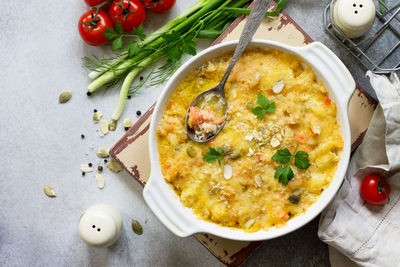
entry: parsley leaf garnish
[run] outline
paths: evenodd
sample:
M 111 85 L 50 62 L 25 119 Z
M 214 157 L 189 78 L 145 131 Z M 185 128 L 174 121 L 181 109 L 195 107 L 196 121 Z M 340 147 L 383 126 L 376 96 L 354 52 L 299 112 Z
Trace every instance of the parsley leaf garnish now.
M 278 178 L 279 182 L 280 182 L 285 185 L 287 185 L 290 180 L 294 177 L 294 174 L 290 166 L 280 166 L 276 169 L 275 176 L 273 177 Z
M 212 163 L 218 160 L 219 164 L 220 165 L 223 158 L 223 152 L 221 147 L 217 147 L 216 149 L 211 147 L 209 147 L 209 151 L 203 156 L 203 160 L 207 162 Z
M 192 55 L 196 55 L 196 42 L 193 41 L 193 37 L 191 36 L 187 36 L 183 37 L 177 32 L 173 30 L 173 31 L 163 34 L 163 38 L 169 43 L 169 45 L 165 47 L 165 53 L 167 57 L 167 61 L 169 62 L 173 62 L 177 61 L 181 59 L 184 53 L 186 53 Z
M 270 104 L 269 100 L 266 97 L 261 94 L 258 94 L 257 99 L 257 103 L 259 106 L 251 110 L 253 114 L 254 114 L 260 119 L 264 117 L 267 112 L 272 113 L 273 111 L 274 113 L 276 109 L 274 108 L 276 107 L 275 102 L 271 102 Z
M 306 152 L 302 151 L 298 151 L 295 155 L 295 160 L 294 162 L 295 166 L 299 168 L 300 169 L 307 169 L 310 165 L 310 163 L 308 157 L 309 156 Z
M 277 168 L 274 177 L 279 179 L 282 184 L 287 185 L 290 180 L 294 177 L 293 169 L 289 166 L 294 158 L 294 164 L 297 168 L 302 169 L 307 169 L 310 165 L 308 157 L 309 156 L 306 152 L 302 151 L 298 151 L 298 144 L 293 154 L 286 148 L 284 149 L 279 149 L 272 157 L 272 159 L 283 164 L 288 164 L 286 165 L 282 165 Z
M 279 162 L 285 164 L 283 163 L 288 163 L 291 159 L 292 155 L 288 149 L 287 148 L 285 149 L 279 149 L 272 157 L 272 159 Z
M 130 58 L 138 54 L 142 50 L 138 43 L 135 41 L 130 41 L 125 47 L 123 41 L 123 37 L 132 37 L 137 36 L 140 40 L 144 40 L 146 36 L 143 32 L 143 27 L 141 24 L 138 28 L 133 28 L 133 31 L 130 33 L 124 33 L 123 29 L 119 21 L 117 21 L 115 25 L 115 29 L 110 27 L 106 29 L 103 33 L 104 37 L 108 40 L 113 40 L 112 45 L 112 50 L 114 51 L 124 49 L 128 50 L 128 57 Z

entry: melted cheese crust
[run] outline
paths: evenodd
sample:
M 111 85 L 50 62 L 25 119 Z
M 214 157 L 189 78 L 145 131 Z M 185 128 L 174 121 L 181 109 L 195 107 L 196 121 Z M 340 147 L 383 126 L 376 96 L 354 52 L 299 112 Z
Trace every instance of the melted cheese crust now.
M 174 189 L 184 206 L 190 207 L 201 219 L 213 222 L 223 226 L 239 228 L 251 232 L 282 226 L 291 218 L 305 212 L 318 198 L 322 191 L 328 187 L 336 171 L 343 145 L 343 140 L 337 118 L 337 111 L 335 103 L 329 99 L 328 92 L 322 82 L 318 80 L 313 70 L 298 57 L 278 50 L 268 49 L 253 49 L 242 54 L 227 82 L 225 89 L 228 105 L 228 116 L 226 124 L 217 137 L 205 144 L 196 143 L 188 138 L 185 129 L 185 114 L 190 102 L 201 92 L 218 85 L 229 63 L 232 54 L 227 54 L 211 60 L 194 70 L 184 79 L 170 98 L 157 130 L 159 158 L 164 178 Z M 285 186 L 274 178 L 275 169 L 281 164 L 270 158 L 278 149 L 287 148 L 293 153 L 298 144 L 299 149 L 308 152 L 311 165 L 307 170 L 301 170 L 291 164 L 295 177 Z M 256 101 L 259 93 L 276 103 L 276 111 L 259 119 L 251 112 L 251 108 L 257 106 Z M 218 162 L 208 163 L 202 159 L 211 147 L 223 147 L 227 153 L 219 166 Z M 292 204 L 287 198 L 297 189 L 302 189 L 299 204 Z M 279 93 L 274 93 L 272 87 L 280 80 L 284 80 L 284 89 Z M 232 166 L 232 176 L 229 180 L 224 177 L 224 165 Z M 241 156 L 237 159 L 230 159 L 233 151 L 240 152 Z

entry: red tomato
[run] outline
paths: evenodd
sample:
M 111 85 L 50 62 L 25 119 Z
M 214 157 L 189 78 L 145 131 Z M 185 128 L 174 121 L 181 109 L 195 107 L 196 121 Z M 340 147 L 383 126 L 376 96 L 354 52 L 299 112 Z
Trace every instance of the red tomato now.
M 80 19 L 78 26 L 79 32 L 83 40 L 87 43 L 94 46 L 98 46 L 104 44 L 108 41 L 103 35 L 103 31 L 110 27 L 114 27 L 112 21 L 105 11 L 99 10 L 95 18 L 96 10 L 92 10 L 83 14 Z
M 90 7 L 98 6 L 99 5 L 105 2 L 110 1 L 108 0 L 85 0 L 86 4 Z M 106 10 L 110 7 L 111 3 L 112 2 L 108 3 L 103 6 L 102 5 L 102 9 Z
M 391 191 L 390 185 L 388 184 L 386 179 L 377 174 L 372 174 L 365 177 L 361 183 L 360 192 L 361 197 L 367 202 L 374 205 L 381 205 L 388 201 Z
M 174 0 L 144 0 L 142 1 L 144 5 L 144 6 L 150 10 L 151 11 L 158 14 L 166 13 L 168 11 L 173 7 L 176 1 Z
M 136 28 L 144 23 L 146 16 L 146 11 L 143 5 L 137 0 L 115 0 L 112 4 L 109 10 L 109 14 L 114 24 L 119 21 L 125 33 L 126 32 L 131 32 L 135 28 Z

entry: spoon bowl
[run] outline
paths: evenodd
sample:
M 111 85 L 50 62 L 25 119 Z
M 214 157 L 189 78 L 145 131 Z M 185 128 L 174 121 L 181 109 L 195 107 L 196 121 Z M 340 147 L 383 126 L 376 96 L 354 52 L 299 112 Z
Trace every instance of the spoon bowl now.
M 244 27 L 244 29 L 240 37 L 239 42 L 236 48 L 229 65 L 220 83 L 214 88 L 205 91 L 198 95 L 190 104 L 187 110 L 185 120 L 185 125 L 188 136 L 195 142 L 204 143 L 214 138 L 223 128 L 226 122 L 228 105 L 225 97 L 224 88 L 225 84 L 235 64 L 251 40 L 262 21 L 272 0 L 256 0 L 255 4 L 252 9 Z M 190 109 L 196 106 L 200 99 L 205 98 L 210 94 L 219 95 L 222 99 L 225 105 L 225 114 L 223 122 L 215 125 L 215 131 L 206 132 L 202 130 L 204 134 L 201 134 L 194 130 L 189 123 Z

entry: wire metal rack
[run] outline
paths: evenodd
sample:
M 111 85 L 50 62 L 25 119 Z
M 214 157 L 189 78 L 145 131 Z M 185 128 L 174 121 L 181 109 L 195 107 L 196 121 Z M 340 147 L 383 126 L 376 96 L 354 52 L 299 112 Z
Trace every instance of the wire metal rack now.
M 394 5 L 390 5 L 388 0 L 376 0 L 376 18 L 373 26 L 370 31 L 360 38 L 350 39 L 344 33 L 334 22 L 332 18 L 333 6 L 336 0 L 334 0 L 324 9 L 324 26 L 326 31 L 336 40 L 368 70 L 381 74 L 386 74 L 400 71 L 400 1 L 396 0 Z

